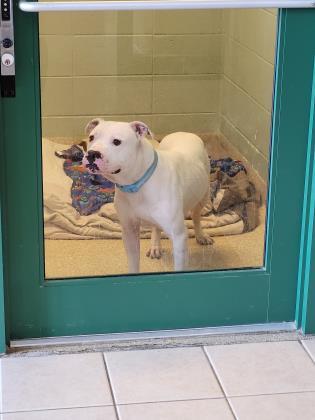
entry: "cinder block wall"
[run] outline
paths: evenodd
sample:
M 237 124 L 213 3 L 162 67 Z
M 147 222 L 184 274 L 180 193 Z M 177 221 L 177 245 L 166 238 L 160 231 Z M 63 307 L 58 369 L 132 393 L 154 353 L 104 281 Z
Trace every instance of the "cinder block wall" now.
M 276 9 L 245 9 L 243 10 L 228 10 L 224 12 L 224 48 L 223 73 L 221 91 L 221 116 L 220 131 L 248 160 L 263 179 L 267 180 L 270 139 L 271 111 L 272 104 L 276 31 Z
M 234 145 L 263 178 L 267 179 L 273 81 L 273 67 L 276 32 L 276 11 L 271 9 L 249 9 L 245 10 L 106 12 L 49 13 L 40 15 L 41 77 L 43 137 L 64 137 L 75 140 L 82 138 L 85 124 L 93 117 L 100 116 L 108 119 L 128 121 L 138 119 L 148 123 L 155 134 L 163 134 L 178 130 L 201 133 L 218 132 Z
M 222 11 L 208 11 L 105 12 L 40 14 L 41 73 L 43 135 L 47 137 L 82 137 L 85 124 L 93 117 L 100 116 L 114 120 L 142 120 L 150 125 L 154 133 L 161 134 L 176 130 L 186 130 L 200 132 L 208 132 L 217 130 L 219 125 L 220 81 L 222 73 Z

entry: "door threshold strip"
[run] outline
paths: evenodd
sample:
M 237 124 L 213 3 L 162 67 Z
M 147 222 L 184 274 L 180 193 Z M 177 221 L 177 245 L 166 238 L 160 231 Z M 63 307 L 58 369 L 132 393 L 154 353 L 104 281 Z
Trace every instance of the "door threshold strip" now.
M 10 343 L 10 348 L 33 348 L 47 346 L 86 344 L 90 344 L 115 342 L 148 340 L 161 339 L 174 339 L 185 338 L 202 337 L 222 335 L 270 333 L 293 332 L 297 330 L 295 322 L 282 322 L 280 323 L 272 323 L 214 327 L 184 329 L 164 330 L 153 331 L 133 332 L 119 333 L 97 334 L 87 335 L 65 336 L 40 338 L 12 340 Z

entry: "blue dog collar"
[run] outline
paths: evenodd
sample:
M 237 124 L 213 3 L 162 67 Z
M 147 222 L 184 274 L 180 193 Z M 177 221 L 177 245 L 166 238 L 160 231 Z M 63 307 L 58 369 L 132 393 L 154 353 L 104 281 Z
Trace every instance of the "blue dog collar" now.
M 158 161 L 158 155 L 156 151 L 154 149 L 154 160 L 150 167 L 149 167 L 145 173 L 139 180 L 132 184 L 124 185 L 115 184 L 117 188 L 118 188 L 123 192 L 133 193 L 138 192 L 143 185 L 147 182 L 152 175 L 157 165 Z

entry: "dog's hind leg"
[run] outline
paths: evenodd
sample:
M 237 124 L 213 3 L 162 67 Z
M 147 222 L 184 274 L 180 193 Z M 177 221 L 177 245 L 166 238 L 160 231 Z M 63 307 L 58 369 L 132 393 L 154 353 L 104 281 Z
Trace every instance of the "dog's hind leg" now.
M 194 224 L 195 236 L 197 243 L 201 244 L 202 245 L 210 245 L 214 243 L 213 239 L 210 236 L 203 233 L 200 220 L 201 216 L 201 212 L 204 206 L 208 200 L 209 194 L 207 193 L 201 202 L 200 202 L 193 208 L 192 213 L 192 219 Z
M 160 259 L 162 255 L 162 252 L 160 243 L 161 231 L 157 226 L 153 226 L 151 234 L 151 246 L 149 250 L 147 251 L 146 256 L 151 258 L 152 259 L 156 258 Z

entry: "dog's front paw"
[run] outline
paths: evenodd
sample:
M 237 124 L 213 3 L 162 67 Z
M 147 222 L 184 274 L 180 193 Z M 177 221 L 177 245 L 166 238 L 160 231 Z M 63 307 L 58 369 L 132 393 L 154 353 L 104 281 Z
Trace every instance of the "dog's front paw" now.
M 214 240 L 209 236 L 207 235 L 202 234 L 204 235 L 200 235 L 196 236 L 196 242 L 202 245 L 210 245 L 214 244 Z
M 146 256 L 151 258 L 152 259 L 160 259 L 162 256 L 162 251 L 161 247 L 157 246 L 151 246 L 151 248 L 147 251 Z

